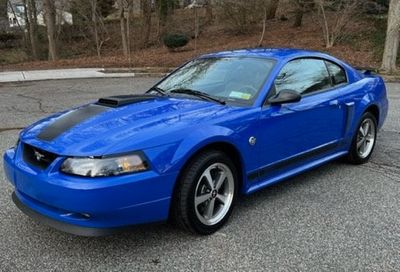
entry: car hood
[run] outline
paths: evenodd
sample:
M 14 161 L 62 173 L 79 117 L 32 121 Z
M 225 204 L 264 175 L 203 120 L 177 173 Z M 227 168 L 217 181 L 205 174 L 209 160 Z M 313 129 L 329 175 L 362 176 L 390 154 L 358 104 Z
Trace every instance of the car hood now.
M 197 127 L 201 123 L 215 121 L 217 117 L 234 111 L 236 107 L 225 106 L 205 101 L 181 98 L 160 98 L 150 100 L 114 108 L 95 104 L 90 104 L 71 110 L 53 115 L 34 124 L 24 130 L 20 136 L 21 141 L 47 151 L 66 156 L 97 156 L 108 155 L 112 153 L 125 152 L 138 150 L 178 141 L 192 127 Z M 83 117 L 79 116 L 72 116 L 78 111 L 86 111 L 89 107 L 97 107 L 94 113 Z M 58 126 L 68 115 L 72 124 Z M 43 137 L 44 132 L 48 135 L 53 127 L 59 130 L 48 137 Z

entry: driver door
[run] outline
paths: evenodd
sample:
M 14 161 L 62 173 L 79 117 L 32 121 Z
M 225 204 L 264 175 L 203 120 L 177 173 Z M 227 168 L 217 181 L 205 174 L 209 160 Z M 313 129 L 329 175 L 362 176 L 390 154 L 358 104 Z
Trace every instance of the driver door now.
M 264 105 L 260 120 L 261 138 L 258 142 L 260 150 L 260 156 L 261 180 L 277 171 L 296 166 L 301 163 L 334 151 L 344 134 L 345 118 L 345 111 L 341 104 L 340 88 L 334 87 L 324 60 L 308 58 L 294 60 L 285 65 L 276 79 L 270 95 L 274 95 L 283 90 L 294 90 L 303 96 L 299 102 L 279 105 Z

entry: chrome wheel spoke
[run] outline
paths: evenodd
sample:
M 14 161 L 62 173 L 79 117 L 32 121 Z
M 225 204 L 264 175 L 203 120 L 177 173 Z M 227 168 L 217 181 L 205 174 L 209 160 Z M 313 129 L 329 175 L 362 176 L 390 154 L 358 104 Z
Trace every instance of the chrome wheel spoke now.
M 360 132 L 363 138 L 364 136 L 365 138 L 365 132 L 363 126 L 360 127 Z
M 214 185 L 213 180 L 211 175 L 211 171 L 208 169 L 207 169 L 204 174 L 204 178 L 206 179 L 207 185 L 208 186 L 210 190 L 214 189 Z
M 363 141 L 363 142 L 362 146 L 360 150 L 361 150 L 361 153 L 365 153 L 366 147 L 366 141 Z
M 196 196 L 195 199 L 195 203 L 196 207 L 201 204 L 210 199 L 211 195 L 210 197 L 210 194 L 203 194 L 205 195 Z
M 366 136 L 370 133 L 369 129 L 370 131 L 370 126 L 369 122 L 366 122 L 365 124 L 364 131 L 365 134 L 363 135 Z
M 205 215 L 206 218 L 211 219 L 213 217 L 215 204 L 215 198 L 214 198 L 210 200 L 206 208 Z
M 220 189 L 224 182 L 226 178 L 227 177 L 225 172 L 220 172 L 219 176 L 217 182 L 216 180 L 215 189 L 218 191 Z
M 227 202 L 227 197 L 225 195 L 219 194 L 218 193 L 217 198 L 221 203 L 225 205 L 226 200 Z
M 361 147 L 365 140 L 364 139 L 363 137 L 362 139 L 357 142 L 357 149 L 359 149 Z

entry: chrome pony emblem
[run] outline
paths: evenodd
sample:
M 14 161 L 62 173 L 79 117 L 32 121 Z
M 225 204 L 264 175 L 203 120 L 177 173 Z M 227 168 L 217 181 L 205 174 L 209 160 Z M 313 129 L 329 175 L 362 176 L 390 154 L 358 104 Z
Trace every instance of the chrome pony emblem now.
M 41 154 L 39 151 L 35 150 L 34 150 L 34 155 L 37 161 L 41 161 L 43 157 L 44 159 L 45 155 Z

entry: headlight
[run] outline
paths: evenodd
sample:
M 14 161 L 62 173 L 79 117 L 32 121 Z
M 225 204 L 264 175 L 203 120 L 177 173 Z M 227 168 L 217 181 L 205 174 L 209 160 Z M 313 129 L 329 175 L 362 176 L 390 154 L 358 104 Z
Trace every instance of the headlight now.
M 65 160 L 61 166 L 61 171 L 65 173 L 70 174 L 88 177 L 99 177 L 114 176 L 118 175 L 131 173 L 144 171 L 149 169 L 148 164 L 143 154 L 139 153 L 132 154 L 118 157 L 89 158 L 69 158 Z

